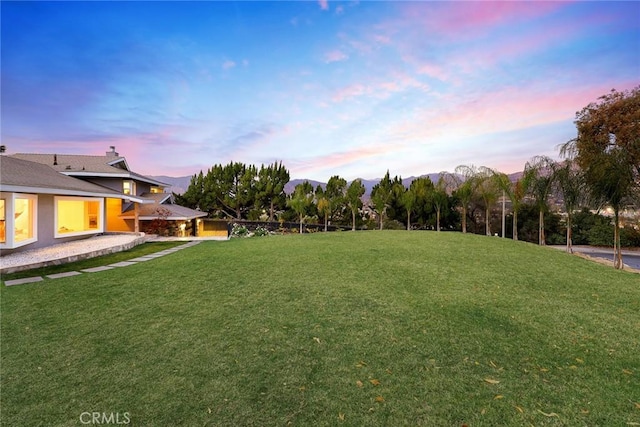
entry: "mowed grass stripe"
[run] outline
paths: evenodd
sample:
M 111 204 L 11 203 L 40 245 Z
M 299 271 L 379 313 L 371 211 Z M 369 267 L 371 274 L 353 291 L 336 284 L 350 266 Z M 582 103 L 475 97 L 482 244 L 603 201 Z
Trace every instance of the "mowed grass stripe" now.
M 8 425 L 78 425 L 81 412 L 129 413 L 132 425 L 463 425 L 624 425 L 640 421 L 640 343 L 640 282 L 635 274 L 622 272 L 550 249 L 502 239 L 452 233 L 390 231 L 282 236 L 204 243 L 166 257 L 91 275 L 59 279 L 45 286 L 38 284 L 2 289 L 2 420 Z

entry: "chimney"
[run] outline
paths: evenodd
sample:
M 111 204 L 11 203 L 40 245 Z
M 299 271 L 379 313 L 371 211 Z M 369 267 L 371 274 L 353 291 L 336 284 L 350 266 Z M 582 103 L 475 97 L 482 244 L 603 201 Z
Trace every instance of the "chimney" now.
M 106 154 L 106 156 L 111 157 L 118 157 L 119 155 L 120 154 L 115 151 L 115 146 L 111 146 L 109 147 L 111 151 L 107 151 Z
M 57 154 L 54 154 L 53 163 L 53 165 L 58 165 L 57 158 Z

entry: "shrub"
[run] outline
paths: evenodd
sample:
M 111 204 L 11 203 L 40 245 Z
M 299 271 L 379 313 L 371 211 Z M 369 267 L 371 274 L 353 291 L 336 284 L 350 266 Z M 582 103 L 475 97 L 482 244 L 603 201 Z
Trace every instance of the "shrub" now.
M 268 236 L 270 233 L 268 229 L 262 226 L 257 226 L 253 234 L 255 236 L 260 237 L 264 236 Z
M 230 237 L 234 238 L 241 237 L 248 237 L 249 235 L 249 230 L 245 226 L 234 223 L 232 228 L 231 235 Z

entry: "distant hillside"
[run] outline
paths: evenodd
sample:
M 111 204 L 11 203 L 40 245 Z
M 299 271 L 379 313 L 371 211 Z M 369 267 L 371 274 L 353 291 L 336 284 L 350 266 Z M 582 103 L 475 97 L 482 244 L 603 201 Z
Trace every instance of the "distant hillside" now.
M 187 189 L 190 183 L 192 176 L 173 177 L 165 176 L 149 176 L 151 178 L 170 185 L 171 186 L 165 190 L 168 192 L 172 192 L 178 194 L 183 194 Z
M 149 176 L 152 178 L 171 185 L 172 186 L 166 190 L 178 194 L 183 194 L 188 187 L 192 176 L 175 177 L 163 176 Z M 285 186 L 285 194 L 291 194 L 294 190 L 295 186 L 305 181 L 309 181 L 312 185 L 314 189 L 320 184 L 324 189 L 327 183 L 313 180 L 295 179 L 288 182 Z M 361 179 L 362 182 L 365 187 L 365 197 L 370 196 L 373 187 L 380 182 L 381 178 L 371 180 Z M 432 182 L 436 183 L 439 178 L 439 173 L 429 173 L 420 177 L 429 177 Z M 508 175 L 512 182 L 520 178 L 523 174 L 523 172 L 517 172 Z M 411 176 L 413 177 L 404 178 L 403 183 L 405 187 L 409 187 L 411 183 L 417 177 Z

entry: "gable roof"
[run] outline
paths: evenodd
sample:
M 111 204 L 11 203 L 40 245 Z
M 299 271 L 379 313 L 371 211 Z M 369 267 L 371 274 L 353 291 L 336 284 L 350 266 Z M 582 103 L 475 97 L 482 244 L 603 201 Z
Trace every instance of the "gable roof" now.
M 66 175 L 82 177 L 107 177 L 131 179 L 159 186 L 166 187 L 170 185 L 131 171 L 124 157 L 113 155 L 94 156 L 88 155 L 50 154 L 22 153 L 17 153 L 7 157 L 12 157 L 47 165 L 56 171 Z
M 197 211 L 180 205 L 170 204 L 163 204 L 156 203 L 152 204 L 144 204 L 139 206 L 138 216 L 140 220 L 153 220 L 159 218 L 158 208 L 164 210 L 166 214 L 166 220 L 188 220 L 207 216 L 207 212 Z M 134 218 L 134 212 L 130 210 L 119 216 L 122 218 Z
M 0 156 L 0 187 L 2 191 L 15 192 L 26 192 L 48 194 L 68 195 L 102 197 L 123 198 L 135 201 L 139 201 L 137 197 L 131 197 L 107 188 L 62 174 L 47 165 L 9 156 Z

